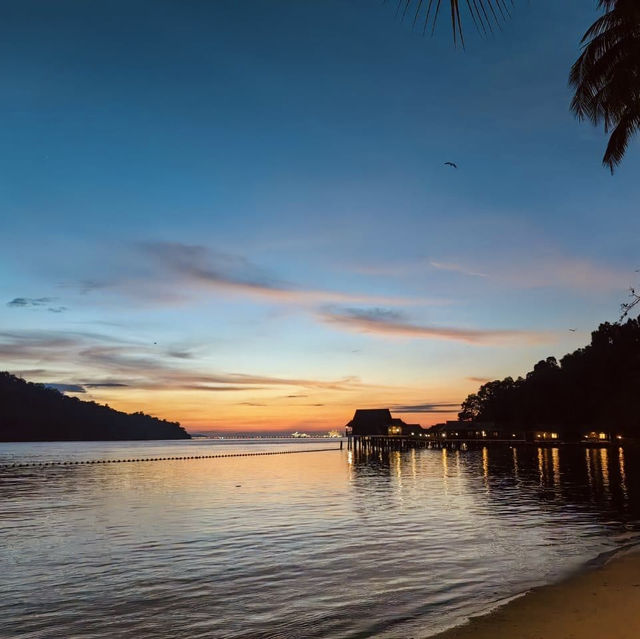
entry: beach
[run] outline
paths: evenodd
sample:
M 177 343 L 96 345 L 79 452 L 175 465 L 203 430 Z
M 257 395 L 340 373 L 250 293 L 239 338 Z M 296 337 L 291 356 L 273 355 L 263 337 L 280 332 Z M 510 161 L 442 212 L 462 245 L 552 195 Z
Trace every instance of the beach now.
M 612 559 L 599 568 L 590 570 L 574 576 L 560 583 L 538 588 L 485 616 L 475 617 L 467 624 L 436 635 L 435 639 L 634 639 L 640 636 L 640 551 L 623 553 Z

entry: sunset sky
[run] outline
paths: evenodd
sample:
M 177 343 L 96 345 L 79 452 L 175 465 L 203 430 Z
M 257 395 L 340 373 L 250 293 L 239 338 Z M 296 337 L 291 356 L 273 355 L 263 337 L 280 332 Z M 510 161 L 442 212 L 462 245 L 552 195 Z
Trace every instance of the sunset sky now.
M 366 0 L 146 1 L 24 0 L 4 6 L 0 45 L 2 130 L 0 162 L 0 368 L 89 400 L 178 420 L 191 432 L 323 430 L 343 426 L 357 407 L 389 407 L 396 416 L 427 425 L 455 417 L 460 402 L 485 380 L 526 373 L 540 357 L 562 354 L 585 344 L 600 321 L 615 321 L 630 286 L 638 283 L 640 156 L 636 140 L 613 178 L 600 164 L 606 141 L 603 133 L 569 114 L 568 70 L 579 51 L 579 38 L 596 16 L 595 1 L 517 2 L 512 17 L 494 37 L 481 39 L 468 21 L 466 51 L 454 48 L 446 19 L 431 39 L 395 17 L 395 4 Z

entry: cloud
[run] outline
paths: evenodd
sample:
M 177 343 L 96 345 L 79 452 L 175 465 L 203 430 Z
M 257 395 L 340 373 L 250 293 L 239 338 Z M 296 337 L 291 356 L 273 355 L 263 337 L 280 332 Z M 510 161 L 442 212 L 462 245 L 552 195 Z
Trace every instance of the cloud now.
M 9 308 L 31 308 L 48 307 L 47 310 L 56 313 L 60 313 L 68 310 L 67 307 L 61 306 L 53 307 L 47 306 L 58 298 L 43 297 L 41 298 L 32 298 L 18 297 L 6 303 Z
M 329 290 L 307 286 L 282 279 L 275 274 L 244 257 L 215 250 L 199 245 L 192 245 L 176 242 L 147 242 L 132 245 L 126 250 L 107 255 L 100 261 L 100 268 L 109 270 L 109 278 L 97 277 L 76 282 L 73 286 L 79 293 L 84 294 L 100 291 L 103 301 L 113 296 L 122 297 L 137 305 L 180 305 L 195 299 L 205 299 L 212 294 L 241 297 L 267 301 L 271 303 L 305 307 L 331 303 L 406 305 L 447 305 L 448 300 Z M 112 261 L 117 253 L 118 262 Z
M 632 283 L 634 266 L 625 269 L 579 256 L 569 255 L 556 248 L 549 248 L 549 242 L 533 245 L 529 242 L 526 247 L 505 249 L 478 259 L 416 259 L 412 261 L 381 263 L 356 267 L 352 270 L 364 274 L 408 278 L 425 275 L 429 269 L 462 275 L 507 287 L 519 289 L 553 288 L 582 293 L 622 290 Z
M 472 376 L 470 377 L 466 377 L 467 381 L 476 382 L 482 384 L 492 381 L 492 378 L 478 377 Z
M 68 392 L 73 393 L 86 393 L 85 389 L 82 385 L 65 383 L 47 383 L 43 384 L 48 388 L 54 389 L 60 392 L 64 393 Z
M 52 302 L 56 299 L 54 298 L 43 297 L 41 298 L 29 298 L 19 297 L 14 299 L 7 303 L 7 306 L 12 307 L 21 307 L 42 306 Z
M 507 268 L 499 268 L 495 278 L 517 286 L 528 288 L 550 287 L 592 292 L 598 292 L 610 290 L 621 290 L 626 288 L 631 279 L 632 273 L 603 264 L 596 263 L 583 258 L 551 254 L 542 254 L 537 257 L 534 264 L 523 264 L 517 262 Z
M 447 271 L 461 274 L 474 277 L 479 277 L 484 278 L 488 277 L 488 274 L 482 272 L 471 270 L 460 264 L 452 262 L 444 262 L 432 260 L 428 263 L 438 270 Z
M 119 382 L 100 382 L 86 383 L 86 382 L 82 385 L 87 388 L 110 388 L 127 387 L 128 385 L 127 383 Z
M 408 405 L 393 406 L 390 408 L 391 412 L 398 413 L 447 413 L 456 412 L 460 407 L 460 403 L 426 403 L 422 404 Z
M 520 341 L 529 343 L 545 341 L 549 337 L 542 333 L 516 330 L 475 329 L 455 327 L 431 326 L 410 323 L 404 315 L 395 311 L 375 308 L 371 310 L 357 309 L 348 309 L 321 313 L 319 318 L 330 324 L 346 330 L 392 337 L 416 338 L 446 340 L 478 344 L 498 344 L 507 342 Z
M 213 289 L 228 293 L 268 299 L 275 302 L 296 304 L 333 303 L 374 303 L 397 304 L 442 303 L 442 300 L 417 300 L 413 298 L 371 295 L 307 288 L 281 280 L 265 270 L 255 265 L 244 257 L 213 251 L 202 246 L 163 242 L 141 244 L 139 249 L 153 260 L 159 268 L 172 278 L 177 278 L 183 285 L 199 289 Z
M 206 372 L 187 366 L 188 359 L 184 361 L 165 358 L 150 346 L 132 342 L 118 341 L 105 336 L 88 333 L 45 331 L 13 331 L 0 333 L 0 356 L 8 362 L 25 362 L 28 368 L 45 363 L 51 367 L 90 371 L 100 377 L 91 379 L 89 374 L 84 380 L 66 379 L 63 383 L 71 383 L 89 388 L 127 387 L 152 390 L 193 390 L 218 392 L 244 390 L 261 390 L 267 388 L 291 388 L 345 391 L 358 390 L 371 387 L 361 382 L 358 377 L 348 376 L 331 380 L 324 380 L 302 377 L 279 377 L 236 372 Z
M 186 350 L 170 350 L 166 352 L 168 356 L 173 358 L 180 359 L 193 359 L 195 355 L 191 352 Z
M 33 298 L 17 297 L 7 303 L 8 307 L 22 308 L 29 307 L 37 307 L 44 306 L 56 300 L 53 298 L 46 297 L 38 298 Z
M 541 250 L 531 254 L 504 254 L 484 264 L 481 271 L 477 269 L 459 262 L 430 261 L 430 265 L 437 269 L 485 278 L 515 288 L 525 289 L 542 288 L 557 288 L 582 292 L 598 292 L 625 289 L 632 279 L 631 269 L 625 270 L 584 258 L 562 254 L 555 251 Z

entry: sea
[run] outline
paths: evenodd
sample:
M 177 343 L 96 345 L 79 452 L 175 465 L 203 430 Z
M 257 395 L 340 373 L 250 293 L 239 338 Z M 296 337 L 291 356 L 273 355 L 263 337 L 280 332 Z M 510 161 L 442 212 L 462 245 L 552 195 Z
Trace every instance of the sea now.
M 181 638 L 275 639 L 424 638 L 485 612 L 532 588 L 558 580 L 593 563 L 599 557 L 636 543 L 640 537 L 640 449 L 625 443 L 609 447 L 506 445 L 464 450 L 421 449 L 356 455 L 334 439 L 194 440 L 186 441 L 26 443 L 0 443 L 0 638 L 48 639 Z M 159 460 L 90 464 L 72 462 L 120 460 Z M 46 466 L 13 466 L 13 464 L 54 463 Z

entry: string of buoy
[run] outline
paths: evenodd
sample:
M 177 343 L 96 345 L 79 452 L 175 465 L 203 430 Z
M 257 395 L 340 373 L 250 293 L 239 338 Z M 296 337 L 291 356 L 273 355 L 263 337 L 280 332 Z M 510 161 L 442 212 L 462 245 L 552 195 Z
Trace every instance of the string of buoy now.
M 243 453 L 237 453 L 202 455 L 179 456 L 144 458 L 112 459 L 60 461 L 15 463 L 9 464 L 0 464 L 0 469 L 33 468 L 102 464 L 129 463 L 170 461 L 195 460 L 221 458 L 259 456 L 303 453 L 312 452 L 320 452 L 336 450 L 340 450 L 340 448 L 324 448 L 320 449 L 295 450 L 279 451 L 270 451 Z

